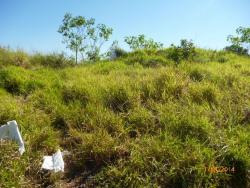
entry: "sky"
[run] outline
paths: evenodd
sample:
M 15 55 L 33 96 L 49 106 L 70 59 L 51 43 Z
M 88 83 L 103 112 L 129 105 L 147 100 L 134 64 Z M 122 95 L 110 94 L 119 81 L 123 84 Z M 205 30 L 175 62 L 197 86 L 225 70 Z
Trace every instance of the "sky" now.
M 17 48 L 22 49 L 31 53 L 37 51 L 46 53 L 66 51 L 65 44 L 62 43 L 62 37 L 57 31 L 62 21 L 64 14 L 68 12 L 75 16 L 81 15 L 87 18 L 95 18 L 97 23 L 103 23 L 114 29 L 110 42 L 106 44 L 106 48 L 110 45 L 112 40 L 118 40 L 121 47 L 128 50 L 128 46 L 124 42 L 124 37 L 134 35 L 144 34 L 158 42 L 162 42 L 166 47 L 173 43 L 178 44 L 181 39 L 192 39 L 196 45 L 203 48 L 220 49 L 228 45 L 226 39 L 229 34 L 234 34 L 237 27 L 241 26 L 246 27 L 250 27 L 250 0 L 0 0 L 0 46 L 8 46 L 15 49 Z

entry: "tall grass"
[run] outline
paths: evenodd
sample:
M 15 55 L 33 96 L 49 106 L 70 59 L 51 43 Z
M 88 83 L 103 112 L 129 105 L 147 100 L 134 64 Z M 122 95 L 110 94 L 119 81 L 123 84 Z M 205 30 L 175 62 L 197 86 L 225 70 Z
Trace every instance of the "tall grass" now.
M 101 62 L 71 67 L 57 68 L 40 63 L 38 67 L 32 63 L 28 66 L 17 65 L 10 63 L 6 54 L 1 56 L 0 84 L 0 124 L 14 119 L 18 122 L 26 145 L 27 151 L 22 157 L 15 154 L 16 149 L 14 143 L 5 143 L 0 148 L 0 187 L 18 187 L 24 185 L 28 187 L 66 184 L 69 180 L 88 187 L 197 187 L 248 187 L 250 160 L 249 150 L 250 136 L 249 124 L 250 94 L 250 58 L 229 53 L 200 50 L 192 62 L 183 60 L 180 64 L 176 65 L 172 60 L 167 58 L 167 51 L 146 51 L 129 53 L 125 56 L 109 62 Z M 55 176 L 51 174 L 44 176 L 40 169 L 43 154 L 48 156 L 59 148 L 70 151 L 70 156 L 64 158 L 67 165 L 65 173 L 60 176 Z M 212 173 L 206 170 L 210 167 L 222 167 L 235 168 L 235 172 L 219 173 Z

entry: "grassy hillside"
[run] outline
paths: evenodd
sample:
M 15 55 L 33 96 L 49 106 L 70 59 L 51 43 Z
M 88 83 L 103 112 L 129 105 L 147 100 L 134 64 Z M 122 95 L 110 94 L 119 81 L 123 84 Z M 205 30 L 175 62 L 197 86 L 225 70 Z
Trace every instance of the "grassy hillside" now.
M 89 187 L 193 187 L 246 187 L 250 186 L 249 174 L 250 156 L 250 58 L 229 53 L 197 49 L 198 53 L 192 61 L 183 61 L 177 64 L 168 57 L 169 50 L 153 51 L 139 51 L 123 55 L 119 58 L 113 60 L 74 66 L 62 56 L 37 54 L 30 56 L 20 51 L 15 52 L 4 49 L 0 49 L 0 124 L 4 124 L 10 120 L 16 120 L 19 124 L 27 150 L 22 157 L 18 155 L 15 144 L 7 142 L 1 143 L 0 152 L 0 187 L 28 187 L 52 185 L 66 187 L 75 187 L 82 185 Z M 70 155 L 65 157 L 66 167 L 65 173 L 54 174 L 40 172 L 43 155 L 50 155 L 59 148 L 70 151 Z M 229 168 L 228 172 L 212 173 L 210 167 Z M 56 61 L 59 66 L 55 66 Z

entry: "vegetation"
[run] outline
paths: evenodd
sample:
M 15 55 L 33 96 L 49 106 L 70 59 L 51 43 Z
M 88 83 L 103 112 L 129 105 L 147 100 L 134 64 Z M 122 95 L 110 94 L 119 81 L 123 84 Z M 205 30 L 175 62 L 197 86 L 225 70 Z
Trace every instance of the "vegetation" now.
M 131 36 L 125 37 L 125 40 L 124 41 L 129 45 L 130 49 L 134 50 L 151 49 L 151 50 L 154 49 L 159 49 L 163 47 L 163 44 L 158 42 L 156 42 L 152 39 L 147 39 L 145 35 L 139 35 L 137 36 Z
M 171 46 L 169 55 L 168 55 L 170 59 L 174 60 L 177 64 L 181 62 L 183 60 L 191 60 L 191 62 L 194 58 L 194 57 L 196 54 L 194 43 L 191 41 L 185 40 L 187 39 L 182 39 L 180 42 L 180 46 L 175 46 L 173 43 Z
M 121 57 L 125 57 L 127 54 L 127 52 L 119 46 L 118 41 L 113 41 L 113 42 L 107 53 L 107 55 L 111 60 L 114 59 Z
M 240 55 L 246 55 L 248 54 L 248 50 L 250 46 L 250 28 L 248 28 L 240 27 L 236 29 L 237 36 L 229 35 L 227 40 L 233 44 L 224 48 L 228 51 L 231 51 L 236 53 Z
M 14 51 L 4 48 L 0 48 L 0 124 L 4 124 L 8 121 L 15 119 L 19 124 L 27 150 L 22 156 L 18 156 L 16 145 L 12 142 L 1 142 L 0 153 L 0 187 L 32 187 L 39 186 L 46 187 L 51 186 L 60 187 L 166 187 L 249 187 L 250 145 L 250 58 L 246 56 L 239 56 L 230 52 L 198 49 L 194 49 L 192 42 L 182 41 L 180 46 L 157 50 L 148 49 L 138 50 L 118 56 L 110 60 L 104 60 L 96 63 L 76 65 L 69 59 L 57 54 L 44 55 L 40 54 L 29 55 L 20 50 Z M 69 155 L 64 157 L 66 168 L 64 173 L 55 174 L 41 171 L 42 156 L 54 153 L 58 148 L 69 151 Z M 231 169 L 223 172 L 210 171 L 214 167 Z
M 73 16 L 69 13 L 68 13 L 64 15 L 63 23 L 59 28 L 58 32 L 62 34 L 63 36 L 63 42 L 66 43 L 68 48 L 74 52 L 75 52 L 75 58 L 76 64 L 78 61 L 78 53 L 80 52 L 82 56 L 82 58 L 89 58 L 87 59 L 92 60 L 97 61 L 100 57 L 100 50 L 104 42 L 108 40 L 112 34 L 113 29 L 106 26 L 107 25 L 101 24 L 95 25 L 95 19 L 91 18 L 92 19 L 87 19 L 81 16 L 71 17 Z

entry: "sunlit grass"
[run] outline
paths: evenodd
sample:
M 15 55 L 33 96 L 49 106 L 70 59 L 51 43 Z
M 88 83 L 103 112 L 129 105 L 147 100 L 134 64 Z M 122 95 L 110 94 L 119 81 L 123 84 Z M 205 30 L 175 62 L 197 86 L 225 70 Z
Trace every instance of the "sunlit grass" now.
M 77 175 L 83 176 L 85 185 L 127 187 L 182 187 L 213 187 L 220 186 L 245 187 L 249 186 L 249 175 L 250 157 L 249 153 L 250 137 L 250 58 L 221 52 L 204 51 L 200 49 L 198 58 L 193 62 L 183 62 L 177 65 L 164 56 L 164 51 L 158 56 L 156 52 L 138 52 L 117 60 L 57 69 L 45 67 L 14 65 L 1 58 L 0 81 L 0 123 L 4 124 L 8 121 L 15 119 L 19 124 L 27 149 L 24 155 L 11 162 L 13 157 L 11 153 L 17 149 L 9 143 L 0 148 L 0 187 L 20 186 L 26 184 L 31 187 L 46 182 L 53 184 L 68 178 L 67 173 L 63 176 L 45 180 L 39 173 L 43 155 L 51 154 L 60 148 L 71 152 L 69 170 Z M 235 167 L 235 173 L 218 173 L 212 174 L 205 169 L 211 166 Z M 156 53 L 152 55 L 146 53 Z

